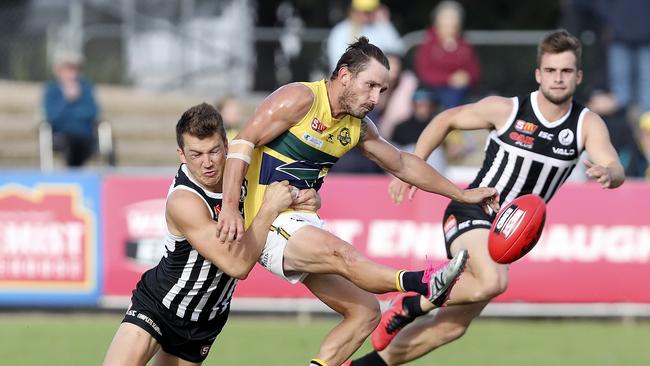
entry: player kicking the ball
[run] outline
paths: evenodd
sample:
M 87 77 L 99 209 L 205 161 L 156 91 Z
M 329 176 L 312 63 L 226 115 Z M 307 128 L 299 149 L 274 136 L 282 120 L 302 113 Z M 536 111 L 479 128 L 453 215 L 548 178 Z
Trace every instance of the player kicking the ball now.
M 465 130 L 487 129 L 491 131 L 488 137 L 483 166 L 469 187 L 495 187 L 500 193 L 500 204 L 504 205 L 524 194 L 536 194 L 548 202 L 573 170 L 583 149 L 587 151 L 591 160 L 585 162 L 587 175 L 606 188 L 616 188 L 624 182 L 624 172 L 609 138 L 605 124 L 599 116 L 573 101 L 574 92 L 582 80 L 581 59 L 581 45 L 577 39 L 564 30 L 558 30 L 546 35 L 538 47 L 538 62 L 535 74 L 540 89 L 522 97 L 507 98 L 492 96 L 475 103 L 447 110 L 434 118 L 423 132 L 417 143 L 415 154 L 425 160 L 452 129 Z M 399 365 L 418 358 L 435 349 L 461 337 L 474 319 L 491 300 L 505 291 L 508 283 L 508 266 L 495 263 L 488 253 L 488 233 L 494 215 L 488 215 L 477 205 L 459 203 L 451 201 L 445 212 L 443 226 L 448 256 L 466 249 L 470 254 L 467 270 L 451 291 L 448 307 L 440 309 L 435 317 L 423 319 L 401 330 L 416 318 L 432 310 L 432 306 L 419 296 L 400 295 L 394 300 L 390 309 L 383 314 L 380 324 L 371 336 L 375 351 L 351 362 L 352 365 Z M 399 204 L 407 190 L 411 199 L 416 190 L 411 185 L 395 180 L 390 185 L 391 198 Z
M 231 144 L 224 174 L 223 205 L 219 221 L 220 236 L 223 240 L 234 241 L 243 233 L 243 222 L 237 207 L 240 187 L 246 176 L 247 194 L 244 205 L 246 225 L 258 214 L 263 193 L 272 182 L 286 180 L 294 187 L 319 189 L 331 166 L 342 156 L 355 147 L 387 171 L 427 191 L 438 193 L 462 202 L 496 206 L 496 189 L 484 187 L 462 191 L 416 156 L 398 150 L 379 136 L 375 125 L 366 115 L 375 107 L 381 93 L 387 89 L 389 65 L 386 56 L 364 36 L 345 50 L 329 80 L 305 83 L 293 83 L 282 87 L 267 97 Z M 315 213 L 286 210 L 274 222 L 259 262 L 272 273 L 292 283 L 302 282 L 312 293 L 344 318 L 325 338 L 310 365 L 339 365 L 348 359 L 376 327 L 380 318 L 379 304 L 372 294 L 399 291 L 413 291 L 423 295 L 436 306 L 443 305 L 449 288 L 464 268 L 467 252 L 463 251 L 439 270 L 399 271 L 374 263 L 357 251 L 353 246 L 323 229 L 323 222 Z M 339 194 L 354 206 L 354 197 L 348 197 L 344 191 Z

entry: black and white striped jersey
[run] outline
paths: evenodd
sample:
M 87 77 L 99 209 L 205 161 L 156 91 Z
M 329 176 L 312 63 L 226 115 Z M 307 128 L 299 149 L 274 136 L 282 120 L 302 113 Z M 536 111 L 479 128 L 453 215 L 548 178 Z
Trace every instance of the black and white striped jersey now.
M 168 230 L 165 240 L 166 251 L 163 257 L 157 266 L 146 272 L 142 277 L 142 281 L 150 295 L 177 316 L 189 321 L 210 320 L 229 309 L 230 301 L 236 285 L 237 280 L 229 276 L 197 252 L 185 237 L 172 235 Z M 181 188 L 197 194 L 205 202 L 206 208 L 216 222 L 222 203 L 222 194 L 207 191 L 194 181 L 185 164 L 181 164 L 167 195 Z M 243 215 L 243 203 L 240 202 L 240 211 Z
M 533 193 L 538 195 L 548 202 L 553 196 L 559 187 L 569 176 L 573 170 L 583 149 L 582 142 L 582 124 L 588 109 L 573 101 L 567 113 L 557 121 L 547 121 L 540 112 L 537 102 L 537 91 L 526 96 L 513 98 L 513 110 L 506 123 L 501 129 L 491 131 L 487 139 L 483 164 L 474 181 L 470 184 L 470 188 L 483 187 L 494 187 L 499 191 L 502 205 L 521 195 Z

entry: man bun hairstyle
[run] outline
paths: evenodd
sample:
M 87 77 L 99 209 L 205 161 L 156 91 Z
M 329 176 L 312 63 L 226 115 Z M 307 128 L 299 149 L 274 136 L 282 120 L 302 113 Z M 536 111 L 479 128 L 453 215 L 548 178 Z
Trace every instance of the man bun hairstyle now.
M 544 54 L 556 54 L 568 51 L 573 52 L 576 58 L 576 63 L 577 69 L 581 69 L 582 49 L 581 42 L 574 36 L 564 29 L 560 29 L 546 34 L 538 46 L 537 65 L 539 68 L 541 64 L 541 59 Z
M 331 76 L 331 80 L 336 80 L 339 71 L 342 67 L 346 67 L 355 76 L 360 72 L 364 70 L 371 59 L 375 59 L 388 69 L 390 69 L 388 60 L 386 56 L 380 48 L 370 43 L 368 38 L 364 36 L 360 36 L 355 43 L 350 44 L 338 61 L 336 66 Z
M 225 143 L 227 139 L 222 117 L 215 107 L 204 102 L 190 108 L 183 113 L 176 126 L 176 136 L 178 147 L 184 148 L 183 134 L 187 134 L 202 139 L 209 137 L 216 133 L 220 135 Z

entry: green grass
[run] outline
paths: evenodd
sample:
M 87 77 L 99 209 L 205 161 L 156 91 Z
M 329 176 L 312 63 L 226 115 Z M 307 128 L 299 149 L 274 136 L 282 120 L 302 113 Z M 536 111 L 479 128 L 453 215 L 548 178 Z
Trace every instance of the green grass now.
M 650 324 L 646 322 L 631 324 L 616 322 L 551 320 L 541 321 L 488 320 L 480 319 L 472 327 L 465 337 L 414 362 L 410 365 L 523 365 L 527 366 L 570 365 L 608 366 L 613 365 L 650 365 Z M 2 314 L 0 318 L 0 362 L 4 365 L 99 365 L 122 315 L 90 314 L 69 315 L 65 314 Z M 334 319 L 318 319 L 310 321 L 298 321 L 294 318 L 233 317 L 215 343 L 205 365 L 306 365 L 317 350 L 321 339 L 335 323 Z M 368 342 L 356 355 L 360 355 L 370 350 Z

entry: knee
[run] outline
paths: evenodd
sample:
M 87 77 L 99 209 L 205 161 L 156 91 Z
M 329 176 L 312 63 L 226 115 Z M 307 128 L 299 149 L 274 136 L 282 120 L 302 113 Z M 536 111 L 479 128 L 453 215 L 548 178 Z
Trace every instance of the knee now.
M 366 306 L 358 312 L 363 324 L 364 330 L 364 334 L 366 331 L 368 335 L 375 330 L 379 323 L 381 319 L 381 310 L 378 302 L 376 300 L 371 304 Z
M 362 337 L 367 337 L 378 326 L 381 319 L 381 312 L 379 304 L 373 296 L 373 301 L 363 302 L 365 303 L 356 305 L 349 309 L 348 313 L 343 315 L 349 320 L 354 322 L 357 330 Z

